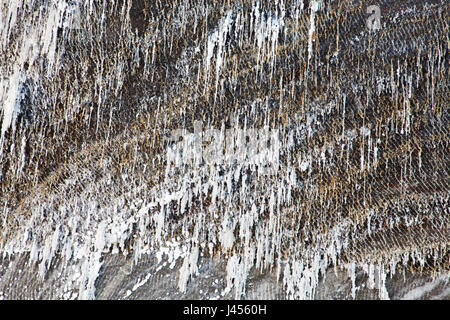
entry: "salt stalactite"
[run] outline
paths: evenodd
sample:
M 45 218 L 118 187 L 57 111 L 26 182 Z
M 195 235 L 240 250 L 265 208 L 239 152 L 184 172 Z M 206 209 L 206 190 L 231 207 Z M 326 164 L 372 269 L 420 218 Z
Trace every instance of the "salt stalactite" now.
M 216 89 L 215 98 L 217 94 L 219 77 L 222 66 L 225 64 L 226 54 L 226 42 L 228 34 L 231 30 L 233 19 L 233 11 L 229 10 L 226 15 L 219 23 L 218 29 L 217 29 L 209 36 L 207 46 L 205 61 L 205 65 L 206 83 L 208 82 L 211 62 L 215 49 L 216 51 L 216 82 L 215 80 Z
M 4 137 L 6 131 L 11 127 L 14 133 L 17 116 L 21 112 L 19 102 L 23 93 L 22 86 L 26 78 L 22 68 L 25 63 L 32 64 L 37 58 L 38 54 L 42 55 L 46 58 L 48 65 L 48 73 L 51 73 L 56 59 L 56 40 L 58 27 L 62 24 L 62 17 L 65 11 L 66 3 L 62 1 L 57 4 L 52 4 L 48 15 L 40 18 L 38 22 L 43 26 L 37 29 L 32 26 L 37 22 L 33 22 L 33 17 L 25 19 L 20 23 L 27 26 L 28 32 L 14 36 L 21 39 L 17 60 L 13 67 L 13 73 L 9 74 L 10 70 L 3 70 L 0 89 L 0 103 L 3 108 L 3 115 L 1 133 L 1 149 L 3 149 Z M 9 1 L 7 6 L 9 11 L 0 13 L 0 29 L 2 41 L 2 47 L 11 46 L 10 41 L 12 34 L 16 28 L 18 14 L 24 7 L 23 1 Z M 35 44 L 39 41 L 43 44 L 39 47 Z
M 242 255 L 234 255 L 229 258 L 226 269 L 227 274 L 226 281 L 226 286 L 224 291 L 222 295 L 229 293 L 234 286 L 234 298 L 239 299 L 245 294 L 246 282 L 248 274 L 250 270 L 253 265 L 252 261 L 254 257 L 254 250 L 250 249 Z M 249 265 L 249 261 L 252 263 Z
M 284 26 L 284 19 L 285 13 L 283 9 L 280 14 L 278 11 L 276 14 L 272 13 L 266 18 L 266 16 L 260 8 L 260 2 L 258 1 L 253 7 L 252 18 L 254 15 L 254 21 L 253 25 L 255 37 L 255 42 L 257 49 L 257 60 L 258 72 L 263 72 L 263 61 L 269 58 L 270 64 L 270 80 L 273 76 L 273 70 L 276 59 L 276 53 L 278 46 L 278 38 L 281 33 Z
M 1 138 L 2 150 L 3 148 L 3 144 L 4 136 L 7 130 L 12 126 L 12 130 L 15 131 L 15 125 L 16 119 L 20 110 L 20 105 L 18 104 L 20 97 L 21 91 L 21 87 L 24 80 L 24 74 L 17 68 L 14 73 L 11 77 L 6 85 L 3 84 L 3 93 L 0 98 L 4 96 L 4 100 L 2 101 L 3 109 L 3 115 L 1 131 Z
M 199 256 L 199 248 L 197 247 L 192 247 L 188 255 L 184 258 L 182 268 L 181 266 L 178 285 L 181 292 L 186 292 L 187 285 L 189 280 L 191 276 L 195 275 L 198 271 L 198 267 L 197 263 Z
M 313 37 L 314 33 L 316 30 L 316 24 L 315 17 L 317 12 L 321 9 L 322 1 L 317 1 L 313 0 L 310 4 L 310 25 L 308 33 L 308 61 L 311 59 L 313 50 Z

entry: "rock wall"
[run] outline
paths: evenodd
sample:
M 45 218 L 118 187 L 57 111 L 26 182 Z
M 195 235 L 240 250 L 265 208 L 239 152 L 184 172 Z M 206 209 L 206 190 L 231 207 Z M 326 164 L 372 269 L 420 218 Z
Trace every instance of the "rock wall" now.
M 449 202 L 448 5 L 446 1 L 344 1 L 262 0 L 200 1 L 180 0 L 158 1 L 118 0 L 0 0 L 0 116 L 1 122 L 0 169 L 0 298 L 51 299 L 273 298 L 296 299 L 449 298 Z

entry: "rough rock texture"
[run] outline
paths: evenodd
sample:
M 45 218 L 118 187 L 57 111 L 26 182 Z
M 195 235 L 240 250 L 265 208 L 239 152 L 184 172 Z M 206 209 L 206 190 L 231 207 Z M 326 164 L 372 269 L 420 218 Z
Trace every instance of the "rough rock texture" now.
M 170 268 L 162 263 L 158 264 L 154 257 L 145 256 L 135 265 L 121 255 L 113 255 L 107 254 L 104 258 L 102 270 L 96 282 L 96 299 L 103 299 L 234 299 L 231 293 L 221 295 L 226 286 L 226 265 L 223 259 L 215 259 L 207 258 L 199 260 L 199 272 L 184 294 L 180 292 L 178 286 L 178 281 L 181 264 L 179 263 Z M 55 268 L 49 272 L 45 279 L 41 279 L 37 273 L 37 268 L 28 264 L 28 256 L 19 256 L 11 261 L 2 261 L 0 272 L 2 279 L 0 286 L 1 297 L 7 299 L 52 299 L 59 297 L 66 299 L 76 297 L 77 293 L 67 290 L 70 286 L 66 282 L 71 269 L 55 262 Z M 448 275 L 433 277 L 429 275 L 419 275 L 406 272 L 386 278 L 386 289 L 391 299 L 450 299 L 450 292 Z M 246 295 L 242 298 L 253 300 L 276 300 L 288 298 L 283 287 L 272 272 L 260 272 L 254 271 L 249 274 Z M 330 268 L 318 284 L 313 299 L 352 299 L 352 283 L 346 271 Z M 357 272 L 356 277 L 356 286 L 358 290 L 355 298 L 364 300 L 379 299 L 378 289 L 367 287 L 367 275 L 363 272 Z M 67 294 L 61 297 L 62 291 Z
M 0 299 L 182 299 L 186 298 L 289 299 L 446 299 L 450 298 L 449 138 L 449 3 L 437 0 L 323 1 L 283 0 L 169 1 L 112 0 L 0 0 L 0 216 Z M 381 9 L 381 25 L 372 30 L 373 13 L 366 10 L 371 3 Z

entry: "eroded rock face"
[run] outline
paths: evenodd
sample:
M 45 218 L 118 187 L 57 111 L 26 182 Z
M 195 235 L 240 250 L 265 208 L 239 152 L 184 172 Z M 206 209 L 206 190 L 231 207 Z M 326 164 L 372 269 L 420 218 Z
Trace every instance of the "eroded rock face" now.
M 449 298 L 449 246 L 448 71 L 448 4 L 443 1 L 378 1 L 381 17 L 374 16 L 365 1 L 187 1 L 41 1 L 3 0 L 0 5 L 0 100 L 1 104 L 0 239 L 0 298 L 81 299 L 228 299 L 304 299 Z
M 224 294 L 226 287 L 226 259 L 208 258 L 199 259 L 199 271 L 184 293 L 180 291 L 178 285 L 181 261 L 173 265 L 166 260 L 158 263 L 155 257 L 145 255 L 136 263 L 120 254 L 105 254 L 101 271 L 95 283 L 96 299 L 133 299 L 137 300 L 206 299 L 235 299 L 232 291 Z M 17 255 L 11 260 L 3 260 L 0 269 L 2 280 L 0 284 L 1 299 L 69 299 L 78 297 L 79 291 L 73 288 L 70 273 L 73 267 L 56 259 L 53 266 L 44 279 L 39 277 L 37 268 L 29 263 L 29 257 Z M 450 299 L 448 275 L 435 276 L 406 272 L 386 278 L 385 287 L 390 299 Z M 379 299 L 379 288 L 370 288 L 367 273 L 361 270 L 356 273 L 355 283 L 353 284 L 346 270 L 330 268 L 319 281 L 313 295 L 313 299 L 362 299 L 366 300 Z M 252 270 L 248 275 L 245 295 L 241 298 L 252 300 L 279 300 L 288 298 L 285 288 L 274 272 Z M 353 298 L 352 294 L 354 285 L 358 288 Z

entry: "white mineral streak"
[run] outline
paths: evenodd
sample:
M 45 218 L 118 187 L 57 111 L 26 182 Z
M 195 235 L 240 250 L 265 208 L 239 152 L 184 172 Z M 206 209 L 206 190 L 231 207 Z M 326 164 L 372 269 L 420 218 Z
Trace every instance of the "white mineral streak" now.
M 198 247 L 195 247 L 191 248 L 189 253 L 185 256 L 180 272 L 178 286 L 181 292 L 185 293 L 186 291 L 188 282 L 192 276 L 196 274 L 198 271 L 198 266 L 197 264 L 199 256 L 199 249 Z
M 276 59 L 278 44 L 278 39 L 283 30 L 285 13 L 284 2 L 281 0 L 280 10 L 266 15 L 261 7 L 260 1 L 256 1 L 253 5 L 250 24 L 253 29 L 254 39 L 248 39 L 256 45 L 257 59 L 257 70 L 262 76 L 263 68 L 263 61 L 269 60 L 271 79 Z M 205 47 L 205 61 L 204 65 L 205 75 L 205 90 L 209 82 L 211 66 L 215 51 L 216 52 L 215 67 L 216 74 L 215 81 L 215 99 L 219 89 L 219 79 L 222 69 L 225 67 L 227 54 L 227 38 L 233 27 L 235 28 L 235 32 L 242 34 L 243 27 L 240 12 L 227 11 L 226 16 L 219 21 L 218 26 L 208 37 Z
M 214 51 L 216 49 L 216 78 L 215 85 L 216 89 L 215 98 L 217 95 L 219 78 L 220 72 L 222 68 L 226 61 L 226 42 L 228 34 L 231 30 L 233 19 L 233 11 L 228 11 L 225 18 L 220 21 L 217 29 L 209 36 L 207 45 L 205 67 L 206 77 L 206 81 L 208 83 L 210 66 Z
M 20 107 L 18 103 L 19 97 L 21 90 L 21 85 L 23 81 L 24 76 L 20 70 L 16 69 L 6 85 L 2 83 L 0 99 L 3 109 L 3 117 L 1 131 L 1 143 L 3 147 L 3 142 L 4 136 L 7 130 L 12 126 L 13 130 L 15 130 L 15 121 L 19 112 L 20 112 Z
M 317 12 L 321 9 L 322 1 L 318 1 L 312 0 L 310 6 L 310 27 L 308 33 L 308 61 L 311 59 L 313 51 L 313 36 L 315 31 L 316 25 L 315 17 Z
M 48 1 L 44 4 L 38 4 L 36 0 L 29 1 L 21 0 L 0 0 L 0 44 L 2 51 L 7 52 L 14 58 L 11 63 L 7 63 L 0 66 L 0 110 L 1 124 L 0 157 L 3 153 L 4 135 L 10 129 L 14 135 L 18 115 L 22 112 L 20 102 L 23 97 L 23 86 L 25 81 L 31 81 L 37 86 L 45 80 L 54 78 L 60 69 L 62 56 L 65 50 L 64 46 L 59 47 L 60 38 L 68 38 L 72 36 L 80 36 L 81 32 L 90 32 L 89 28 L 82 31 L 83 24 L 91 18 L 89 14 L 84 22 L 80 16 L 83 9 L 92 12 L 94 1 L 82 0 L 71 1 L 67 0 L 57 1 Z M 113 90 L 117 96 L 123 82 L 123 75 L 120 71 L 123 66 L 122 56 L 114 57 L 118 72 L 108 80 L 100 76 L 97 82 L 97 88 L 100 99 L 107 95 L 109 89 Z M 66 120 L 70 120 L 73 114 L 76 114 L 81 104 L 86 102 L 85 98 L 75 92 L 67 94 L 71 97 L 67 101 L 73 101 L 74 107 L 66 110 Z M 136 50 L 149 50 L 151 45 L 146 43 Z M 129 19 L 124 19 L 123 27 L 129 28 Z M 130 45 L 130 39 L 122 39 L 124 45 Z M 103 62 L 98 65 L 100 75 L 102 75 Z M 39 10 L 32 9 L 35 6 L 39 6 Z M 114 5 L 114 0 L 108 4 Z M 24 70 L 27 64 L 29 70 Z
M 270 59 L 270 80 L 272 76 L 278 45 L 278 38 L 284 26 L 284 16 L 285 14 L 284 9 L 283 11 L 270 14 L 267 18 L 260 8 L 260 3 L 259 0 L 253 8 L 255 37 L 257 49 L 257 69 L 262 75 L 263 69 L 263 63 L 266 59 Z
M 106 180 L 89 184 L 80 195 L 66 198 L 65 206 L 58 211 L 53 210 L 52 202 L 36 200 L 31 219 L 21 222 L 22 229 L 15 238 L 5 244 L 2 250 L 4 256 L 19 252 L 30 251 L 30 260 L 39 263 L 42 277 L 57 252 L 62 252 L 65 261 L 79 261 L 79 271 L 73 275 L 73 286 L 79 288 L 78 298 L 91 299 L 95 297 L 95 281 L 101 267 L 101 256 L 104 250 L 115 247 L 117 252 L 128 253 L 124 243 L 132 236 L 133 225 L 137 225 L 139 241 L 134 242 L 135 261 L 150 250 L 159 250 L 157 255 L 161 261 L 163 255 L 169 256 L 169 263 L 173 265 L 179 258 L 183 259 L 178 285 L 182 292 L 186 291 L 190 280 L 198 272 L 199 244 L 205 241 L 205 230 L 214 233 L 215 225 L 202 226 L 201 212 L 197 213 L 199 219 L 191 221 L 198 231 L 194 239 L 172 243 L 166 238 L 164 230 L 168 227 L 165 217 L 170 212 L 170 202 L 184 203 L 179 208 L 181 214 L 191 207 L 192 196 L 187 195 L 186 186 L 188 182 L 198 186 L 193 189 L 196 194 L 213 190 L 212 197 L 215 206 L 209 209 L 221 223 L 221 228 L 218 233 L 223 252 L 232 251 L 237 242 L 235 230 L 243 249 L 243 254 L 234 253 L 228 261 L 226 295 L 234 286 L 236 299 L 245 294 L 246 277 L 253 267 L 263 269 L 268 268 L 272 265 L 284 265 L 283 282 L 289 297 L 299 299 L 312 299 L 319 280 L 329 266 L 336 262 L 336 258 L 348 245 L 340 239 L 345 239 L 352 229 L 350 221 L 341 224 L 323 235 L 318 236 L 317 245 L 305 249 L 300 256 L 281 263 L 277 262 L 282 230 L 279 221 L 288 211 L 279 208 L 290 201 L 288 189 L 298 184 L 290 168 L 285 169 L 278 188 L 263 188 L 253 195 L 244 182 L 241 186 L 242 190 L 238 194 L 256 199 L 269 199 L 267 207 L 262 206 L 259 213 L 254 201 L 246 204 L 245 198 L 240 200 L 243 208 L 237 211 L 231 198 L 230 188 L 233 183 L 245 179 L 242 168 L 254 169 L 255 161 L 244 162 L 236 166 L 236 162 L 203 163 L 199 168 L 182 156 L 186 144 L 180 143 L 168 149 L 167 157 L 166 182 L 162 185 L 148 190 L 148 198 L 154 200 L 146 205 L 141 199 L 135 199 L 137 207 L 124 209 L 124 200 L 130 196 L 123 195 L 108 205 L 99 207 L 93 195 L 101 193 L 98 186 L 109 185 Z M 380 290 L 380 298 L 388 298 L 385 288 L 386 272 L 382 264 L 376 268 L 368 267 L 369 283 Z M 349 272 L 353 285 L 352 295 L 356 295 L 355 274 L 357 265 L 353 262 Z M 266 210 L 270 213 L 268 224 L 264 226 L 259 222 L 259 214 Z M 257 136 L 263 139 L 273 139 L 270 130 L 260 130 Z M 212 143 L 223 140 L 220 132 L 216 131 Z M 256 242 L 252 239 L 249 230 L 256 225 Z M 145 231 L 148 224 L 155 227 L 153 236 Z M 72 183 L 68 181 L 61 191 L 65 195 L 64 188 L 69 189 Z M 290 145 L 279 145 L 278 154 Z M 220 166 L 229 172 L 224 175 L 219 174 Z M 268 177 L 280 171 L 263 172 Z M 182 163 L 186 165 L 181 175 L 179 171 Z M 41 218 L 45 210 L 47 218 L 44 222 Z M 187 139 L 192 141 L 192 135 L 186 134 Z M 231 133 L 239 136 L 239 129 Z M 146 189 L 145 184 L 136 189 Z M 321 150 L 317 154 L 320 161 Z M 218 210 L 223 213 L 216 216 Z M 365 128 L 360 128 L 365 135 Z M 75 180 L 82 177 L 73 176 Z M 51 196 L 57 198 L 58 193 Z

